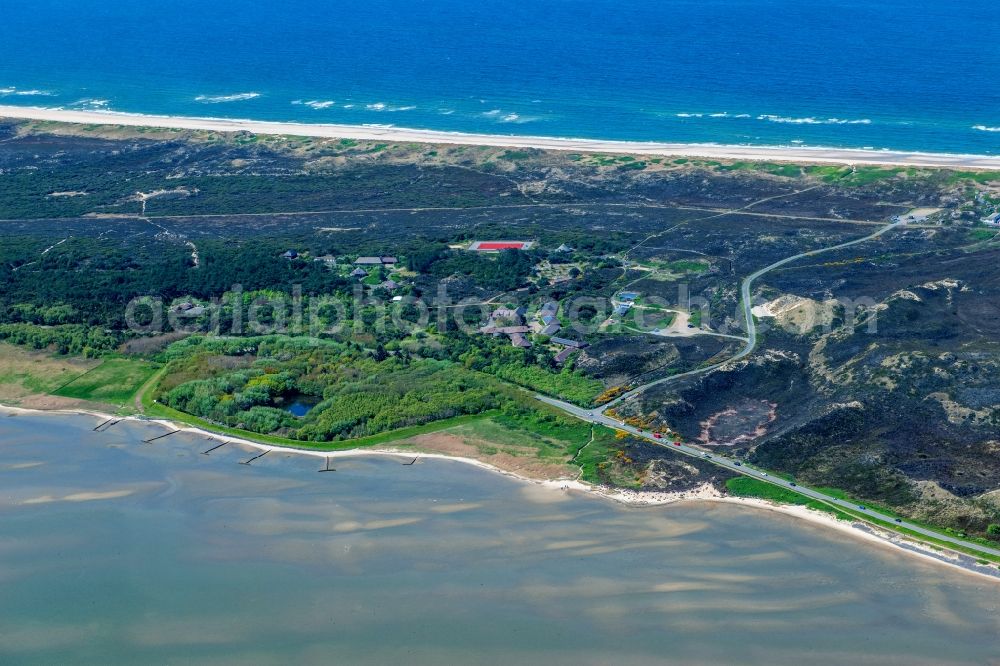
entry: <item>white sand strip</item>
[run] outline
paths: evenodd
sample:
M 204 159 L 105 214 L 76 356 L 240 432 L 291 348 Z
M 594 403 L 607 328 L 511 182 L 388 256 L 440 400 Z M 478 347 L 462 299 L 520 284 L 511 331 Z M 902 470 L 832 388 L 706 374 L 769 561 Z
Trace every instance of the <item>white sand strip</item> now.
M 243 131 L 257 134 L 462 145 L 541 149 L 593 153 L 611 153 L 656 156 L 823 164 L 905 166 L 992 170 L 1000 170 L 1000 156 L 994 156 L 836 148 L 723 145 L 621 141 L 464 133 L 389 127 L 261 121 L 233 119 L 163 116 L 104 111 L 86 111 L 0 105 L 0 117 L 72 123 L 236 132 Z

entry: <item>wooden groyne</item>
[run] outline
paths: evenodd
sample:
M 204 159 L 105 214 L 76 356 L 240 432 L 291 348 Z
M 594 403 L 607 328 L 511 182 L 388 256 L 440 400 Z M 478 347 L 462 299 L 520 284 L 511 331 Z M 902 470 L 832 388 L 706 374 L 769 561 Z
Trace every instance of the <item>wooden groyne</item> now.
M 180 432 L 181 430 L 177 429 L 159 436 L 143 440 L 143 443 L 150 443 L 157 440 L 161 439 Z
M 207 450 L 202 452 L 202 455 L 208 455 L 212 452 L 224 446 L 229 443 L 229 441 L 225 441 Z
M 254 461 L 266 455 L 270 451 L 266 450 L 261 453 L 245 461 L 240 462 L 241 465 L 250 465 Z

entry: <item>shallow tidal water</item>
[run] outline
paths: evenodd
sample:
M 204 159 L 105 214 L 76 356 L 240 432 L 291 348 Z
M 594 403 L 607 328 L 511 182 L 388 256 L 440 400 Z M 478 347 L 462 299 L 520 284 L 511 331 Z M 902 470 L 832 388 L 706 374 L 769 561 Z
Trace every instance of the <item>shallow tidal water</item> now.
M 0 419 L 0 664 L 251 663 L 676 664 L 1000 664 L 1000 585 L 774 512 L 708 502 L 637 510 L 583 495 L 551 490 L 453 462 L 358 458 L 334 460 L 335 472 L 319 474 L 323 460 L 273 452 L 247 465 L 237 464 L 257 454 L 228 444 L 206 456 L 199 453 L 218 443 L 180 433 L 146 444 L 141 441 L 167 432 L 159 426 L 123 422 L 97 434 L 91 416 L 19 416 Z

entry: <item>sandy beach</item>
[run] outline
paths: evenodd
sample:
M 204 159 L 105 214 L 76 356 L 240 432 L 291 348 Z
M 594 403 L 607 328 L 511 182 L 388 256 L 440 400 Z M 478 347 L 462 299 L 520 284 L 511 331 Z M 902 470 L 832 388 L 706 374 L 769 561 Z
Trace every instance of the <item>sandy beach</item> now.
M 640 142 L 466 133 L 400 128 L 389 126 L 293 123 L 232 119 L 162 116 L 104 111 L 86 111 L 0 105 L 0 117 L 69 123 L 199 130 L 362 140 L 539 149 L 591 153 L 611 153 L 653 156 L 825 164 L 901 166 L 988 170 L 1000 170 L 1000 156 L 972 155 L 836 148 L 757 146 Z
M 723 495 L 709 483 L 690 491 L 674 492 L 637 491 L 596 486 L 569 478 L 544 480 L 526 477 L 472 458 L 389 448 L 324 451 L 275 446 L 236 437 L 223 436 L 203 429 L 164 419 L 148 419 L 131 416 L 123 417 L 97 411 L 79 410 L 42 410 L 0 405 L 0 413 L 9 416 L 24 415 L 64 415 L 87 416 L 100 420 L 121 419 L 159 425 L 170 430 L 189 433 L 255 450 L 333 459 L 363 456 L 450 460 L 462 463 L 538 486 L 552 492 L 578 492 L 635 507 L 649 507 L 696 501 L 729 503 L 782 513 L 876 544 L 952 567 L 974 575 L 1000 582 L 1000 569 L 978 565 L 972 557 L 949 551 L 935 549 L 897 534 L 860 523 L 838 520 L 831 515 L 801 506 L 777 504 L 764 500 Z

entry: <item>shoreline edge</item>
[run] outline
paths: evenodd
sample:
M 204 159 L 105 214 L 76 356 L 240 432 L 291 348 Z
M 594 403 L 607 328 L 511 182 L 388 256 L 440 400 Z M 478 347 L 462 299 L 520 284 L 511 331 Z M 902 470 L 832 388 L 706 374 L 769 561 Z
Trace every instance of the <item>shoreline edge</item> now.
M 676 143 L 483 134 L 402 128 L 387 126 L 328 124 L 178 116 L 151 115 L 125 112 L 72 110 L 22 106 L 0 105 L 0 118 L 79 124 L 134 127 L 153 127 L 187 130 L 229 132 L 249 132 L 253 134 L 382 141 L 549 150 L 571 152 L 625 154 L 667 157 L 789 162 L 799 164 L 826 164 L 985 170 L 1000 171 L 1000 156 L 850 148 L 731 145 L 704 143 Z

